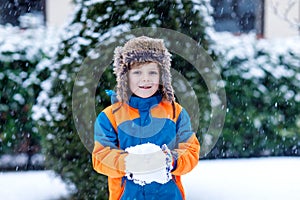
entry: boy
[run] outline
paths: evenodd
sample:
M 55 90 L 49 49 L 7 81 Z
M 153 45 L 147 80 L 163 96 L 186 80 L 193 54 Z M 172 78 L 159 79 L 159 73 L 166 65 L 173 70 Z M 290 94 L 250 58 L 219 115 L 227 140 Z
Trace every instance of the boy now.
M 98 115 L 95 124 L 95 143 L 92 156 L 94 168 L 97 172 L 108 176 L 109 194 L 109 200 L 130 199 L 142 199 L 179 200 L 186 199 L 180 176 L 189 172 L 198 164 L 200 146 L 195 134 L 191 129 L 190 119 L 184 108 L 174 101 L 174 95 L 171 80 L 170 68 L 171 64 L 171 55 L 164 45 L 163 40 L 142 36 L 131 39 L 122 47 L 116 47 L 114 61 L 114 72 L 117 78 L 117 95 L 118 101 L 105 109 Z M 151 149 L 143 152 L 145 146 Z M 167 175 L 161 180 L 165 173 Z

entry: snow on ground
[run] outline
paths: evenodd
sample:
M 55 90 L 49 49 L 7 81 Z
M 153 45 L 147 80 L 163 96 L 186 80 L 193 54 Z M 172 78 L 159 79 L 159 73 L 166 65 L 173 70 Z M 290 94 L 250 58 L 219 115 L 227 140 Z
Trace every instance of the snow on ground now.
M 62 197 L 66 197 L 69 193 L 68 191 L 68 187 L 63 183 L 61 179 L 56 176 L 50 171 L 30 171 L 26 172 L 8 172 L 0 173 L 0 199 L 7 200 L 53 200 L 58 199 Z
M 293 200 L 300 200 L 300 157 L 296 158 L 265 158 L 218 160 L 208 161 L 200 161 L 195 170 L 182 177 L 188 200 L 269 200 L 280 200 L 284 199 Z
M 281 158 L 263 158 L 241 159 L 213 160 L 202 160 L 193 171 L 186 175 L 182 176 L 182 180 L 186 192 L 187 200 L 279 200 L 285 199 L 292 200 L 300 200 L 300 157 L 296 158 L 292 157 L 283 157 Z M 54 200 L 68 195 L 68 190 L 65 184 L 59 178 L 54 176 L 50 171 L 32 171 L 28 172 L 10 172 L 0 173 L 0 199 L 11 200 Z

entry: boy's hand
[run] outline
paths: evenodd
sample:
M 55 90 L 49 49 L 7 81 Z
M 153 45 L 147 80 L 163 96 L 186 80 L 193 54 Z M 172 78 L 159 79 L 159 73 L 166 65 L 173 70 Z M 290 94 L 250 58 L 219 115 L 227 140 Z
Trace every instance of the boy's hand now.
M 167 166 L 166 170 L 169 172 L 171 172 L 171 171 L 173 168 L 173 157 L 170 150 L 165 143 L 163 146 L 162 144 L 162 148 L 161 148 L 164 153 L 166 156 L 166 166 Z

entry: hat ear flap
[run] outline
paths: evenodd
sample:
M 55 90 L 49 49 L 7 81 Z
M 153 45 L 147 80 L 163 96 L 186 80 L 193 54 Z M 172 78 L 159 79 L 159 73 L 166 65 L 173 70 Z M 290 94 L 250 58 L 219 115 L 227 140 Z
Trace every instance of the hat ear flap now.
M 127 84 L 128 80 L 127 75 L 127 67 L 124 62 L 123 51 L 123 47 L 116 47 L 114 53 L 114 61 L 113 65 L 114 67 L 113 69 L 117 79 L 117 97 L 120 102 L 122 102 L 127 99 Z
M 124 62 L 122 53 L 123 51 L 123 47 L 116 47 L 114 53 L 114 64 L 113 62 L 114 69 L 113 69 L 115 74 L 118 75 L 122 72 L 121 71 L 124 67 Z
M 128 101 L 128 94 L 127 96 L 128 88 L 128 76 L 127 72 L 120 74 L 120 76 L 118 76 L 117 81 L 117 97 L 120 102 L 124 102 Z
M 175 100 L 174 93 L 174 91 L 171 83 L 172 79 L 170 70 L 171 64 L 171 54 L 167 51 L 164 52 L 165 56 L 162 62 L 161 71 L 161 76 L 163 87 L 163 91 L 164 95 L 167 99 L 167 100 L 172 102 L 173 101 Z
M 162 88 L 164 96 L 166 97 L 168 101 L 174 101 L 174 95 L 173 88 L 171 84 L 171 76 L 170 71 L 164 68 L 162 68 L 162 73 L 161 77 L 162 81 L 163 89 Z

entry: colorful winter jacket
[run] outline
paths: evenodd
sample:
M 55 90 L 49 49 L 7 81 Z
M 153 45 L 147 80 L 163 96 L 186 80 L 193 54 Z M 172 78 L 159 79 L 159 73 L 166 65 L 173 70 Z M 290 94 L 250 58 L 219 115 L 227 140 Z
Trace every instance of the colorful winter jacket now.
M 185 174 L 192 170 L 198 163 L 199 157 L 200 146 L 195 134 L 192 130 L 190 120 L 186 110 L 177 103 L 172 104 L 171 102 L 162 100 L 162 96 L 158 93 L 153 96 L 148 98 L 140 98 L 136 96 L 131 97 L 128 104 L 126 103 L 117 102 L 103 110 L 98 116 L 95 122 L 94 135 L 95 142 L 92 156 L 94 168 L 97 172 L 108 176 L 109 196 L 109 200 L 123 200 L 144 199 L 149 200 L 154 199 L 167 200 L 180 200 L 185 199 L 184 190 L 181 183 L 181 175 Z M 174 178 L 165 184 L 161 184 L 154 182 L 143 186 L 136 184 L 132 181 L 125 178 L 125 166 L 124 159 L 127 154 L 124 150 L 128 147 L 149 142 L 161 146 L 166 143 L 168 148 L 175 152 L 174 167 L 172 171 L 172 177 Z

